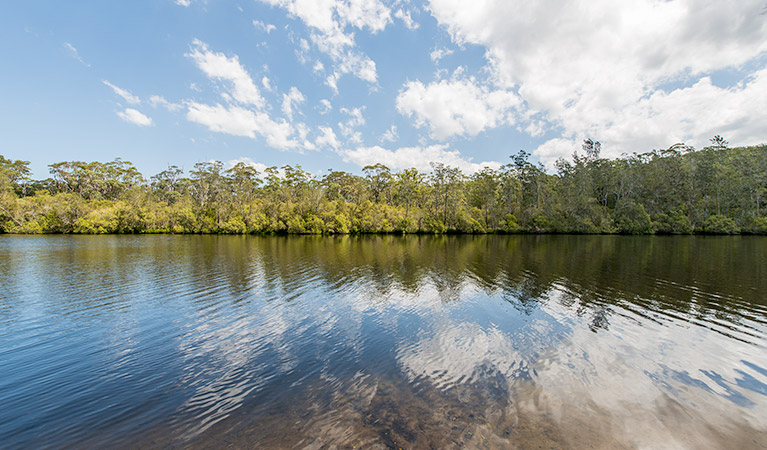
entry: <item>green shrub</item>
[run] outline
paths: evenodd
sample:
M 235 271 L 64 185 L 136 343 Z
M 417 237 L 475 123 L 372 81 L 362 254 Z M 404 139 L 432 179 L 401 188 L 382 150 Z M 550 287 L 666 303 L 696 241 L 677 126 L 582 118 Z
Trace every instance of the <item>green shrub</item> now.
M 505 214 L 504 231 L 511 233 L 517 233 L 522 231 L 522 229 L 518 223 L 516 217 L 512 214 Z
M 653 234 L 654 230 L 652 221 L 642 204 L 634 203 L 630 203 L 621 208 L 615 215 L 615 223 L 619 233 L 624 234 L 638 235 L 645 234 Z
M 692 226 L 688 217 L 684 214 L 678 211 L 670 214 L 665 214 L 663 213 L 656 215 L 653 221 L 653 228 L 657 234 L 692 234 Z
M 447 226 L 441 220 L 431 216 L 427 216 L 424 221 L 424 230 L 428 232 L 440 234 L 447 232 Z
M 742 230 L 751 234 L 767 235 L 767 217 L 761 217 L 759 218 L 753 218 L 749 223 L 747 227 Z
M 703 232 L 706 234 L 739 234 L 740 229 L 733 219 L 720 215 L 711 215 L 705 220 Z

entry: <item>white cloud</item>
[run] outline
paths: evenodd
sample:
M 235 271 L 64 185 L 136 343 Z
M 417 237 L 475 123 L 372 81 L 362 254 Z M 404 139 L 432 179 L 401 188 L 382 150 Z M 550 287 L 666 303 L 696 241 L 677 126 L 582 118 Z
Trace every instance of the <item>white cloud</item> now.
M 106 80 L 102 80 L 103 83 L 114 91 L 114 93 L 121 97 L 130 104 L 140 104 L 140 99 L 136 96 L 130 93 L 130 92 L 115 85 Z
M 723 135 L 734 145 L 745 145 L 764 142 L 766 137 L 764 125 L 767 121 L 767 110 L 764 106 L 764 100 L 767 96 L 767 69 L 762 69 L 742 83 L 730 88 L 723 88 L 713 85 L 710 78 L 704 77 L 692 86 L 667 92 L 659 90 L 616 113 L 612 121 L 591 126 L 586 131 L 547 141 L 533 152 L 549 167 L 559 157 L 571 154 L 586 137 L 595 137 L 607 143 L 602 149 L 605 156 L 616 156 L 622 153 L 643 152 L 681 142 L 700 148 L 709 144 L 708 139 L 717 134 Z
M 123 111 L 118 111 L 117 114 L 121 119 L 127 122 L 140 126 L 149 126 L 153 125 L 152 119 L 135 109 L 131 108 L 128 108 Z
M 293 117 L 293 110 L 294 106 L 302 103 L 306 100 L 303 94 L 295 87 L 291 87 L 289 93 L 283 94 L 282 111 L 285 116 L 292 121 Z
M 282 110 L 288 120 L 274 120 L 270 115 L 265 101 L 261 96 L 251 77 L 240 64 L 237 56 L 228 57 L 223 54 L 210 51 L 205 43 L 195 40 L 192 46 L 192 52 L 188 56 L 192 57 L 200 68 L 211 78 L 227 80 L 231 82 L 220 95 L 227 101 L 226 105 L 217 104 L 212 105 L 191 101 L 185 103 L 187 110 L 186 117 L 189 121 L 201 124 L 216 132 L 252 138 L 263 137 L 268 146 L 282 150 L 315 150 L 316 146 L 308 137 L 309 127 L 302 123 L 292 124 L 295 106 L 306 101 L 304 96 L 295 86 L 283 97 Z M 261 81 L 262 85 L 271 88 L 271 83 L 267 77 L 263 77 Z
M 272 167 L 262 163 L 254 161 L 251 157 L 241 157 L 240 158 L 229 160 L 224 163 L 226 169 L 232 168 L 239 163 L 242 163 L 255 169 L 261 175 L 265 174 L 266 169 Z M 283 169 L 277 167 L 277 176 L 281 178 L 284 177 L 285 173 Z
M 459 79 L 455 77 L 451 80 L 443 80 L 425 85 L 421 81 L 407 82 L 396 100 L 397 109 L 403 115 L 414 118 L 416 127 L 429 126 L 433 138 L 443 140 L 452 136 L 474 136 L 488 128 L 493 128 L 503 124 L 514 124 L 513 110 L 520 105 L 520 100 L 513 92 L 506 90 L 493 90 L 485 86 L 481 86 L 473 79 Z
M 69 42 L 64 42 L 64 46 L 72 55 L 72 56 L 85 66 L 90 67 L 90 64 L 86 63 L 79 54 L 78 50 Z
M 380 139 L 381 142 L 395 142 L 399 137 L 396 125 L 392 125 L 386 132 L 384 132 Z
M 438 63 L 441 59 L 454 53 L 453 50 L 449 49 L 442 47 L 444 48 L 436 48 L 430 53 L 430 57 L 433 62 Z
M 264 31 L 268 34 L 275 30 L 276 26 L 272 24 L 267 24 L 261 21 L 255 20 L 251 21 L 255 27 Z
M 311 30 L 310 39 L 317 49 L 330 57 L 335 64 L 335 76 L 326 80 L 328 85 L 337 91 L 337 81 L 342 75 L 350 73 L 370 83 L 377 83 L 376 64 L 366 55 L 357 49 L 353 33 L 346 28 L 365 29 L 373 33 L 381 32 L 391 21 L 391 10 L 378 0 L 323 0 L 319 1 L 303 0 L 260 0 L 265 3 L 283 8 L 291 15 L 299 19 Z M 307 48 L 300 48 L 299 59 L 306 59 Z
M 266 76 L 264 76 L 261 81 L 262 85 L 266 91 L 272 91 L 273 89 L 270 79 Z
M 427 172 L 431 170 L 430 162 L 439 162 L 452 167 L 458 167 L 466 174 L 471 174 L 480 170 L 485 167 L 498 168 L 502 165 L 495 161 L 474 163 L 471 158 L 465 158 L 456 150 L 448 150 L 446 145 L 432 145 L 424 147 L 403 147 L 392 151 L 379 146 L 367 147 L 362 147 L 352 150 L 342 150 L 338 152 L 345 161 L 353 163 L 361 167 L 378 163 L 383 163 L 392 169 L 400 170 L 413 167 L 419 170 Z
M 320 114 L 324 114 L 323 115 L 328 113 L 332 110 L 332 106 L 331 102 L 327 99 L 321 99 L 320 102 L 324 108 L 324 110 L 320 111 Z
M 257 112 L 238 106 L 207 105 L 189 101 L 187 105 L 188 110 L 186 116 L 187 120 L 204 125 L 213 131 L 239 136 L 254 138 L 258 135 L 263 136 L 269 146 L 283 150 L 298 148 L 298 143 L 289 137 L 294 133 L 291 125 L 285 121 L 277 122 L 273 120 L 264 112 Z
M 175 0 L 175 4 L 181 6 L 186 7 L 190 6 L 191 2 L 191 0 Z
M 394 14 L 394 16 L 402 21 L 409 30 L 414 30 L 419 28 L 419 24 L 412 19 L 410 11 L 405 11 L 402 9 L 398 9 Z
M 315 142 L 317 147 L 330 147 L 334 149 L 339 149 L 341 145 L 337 137 L 331 127 L 320 126 L 318 129 L 322 134 L 317 138 Z
M 712 72 L 727 68 L 742 69 L 747 62 L 756 61 L 760 71 L 765 67 L 761 59 L 767 50 L 767 21 L 760 14 L 765 3 L 761 0 L 725 0 L 717 2 L 698 0 L 616 2 L 611 0 L 583 0 L 564 3 L 552 0 L 522 3 L 503 0 L 480 0 L 468 3 L 458 0 L 430 0 L 429 7 L 432 14 L 458 44 L 470 43 L 484 46 L 493 82 L 500 87 L 516 91 L 537 118 L 546 122 L 546 128 L 560 128 L 565 140 L 574 143 L 585 133 L 603 142 L 605 156 L 615 156 L 623 152 L 644 151 L 674 143 L 677 135 L 700 141 L 701 136 L 725 131 L 762 141 L 767 137 L 767 131 L 758 132 L 751 119 L 742 125 L 733 125 L 728 114 L 707 114 L 722 104 L 732 105 L 749 95 L 764 99 L 767 93 L 759 75 L 738 86 L 727 88 L 714 86 L 704 79 Z M 550 141 L 537 150 L 541 157 L 567 156 L 560 141 Z M 538 123 L 529 128 L 531 133 L 540 133 L 543 125 Z M 764 123 L 762 111 L 754 118 Z M 720 102 L 703 104 L 702 98 Z
M 317 150 L 317 146 L 307 138 L 310 131 L 310 129 L 306 124 L 302 123 L 295 124 L 296 133 L 301 143 L 301 148 L 305 150 Z
M 362 133 L 356 130 L 357 128 L 365 124 L 365 119 L 362 112 L 365 108 L 365 107 L 352 108 L 354 109 L 342 108 L 341 107 L 340 112 L 349 116 L 350 116 L 348 120 L 344 122 L 339 122 L 338 126 L 341 133 L 348 141 L 358 144 L 362 142 Z
M 232 85 L 231 96 L 238 102 L 247 105 L 253 105 L 260 108 L 264 106 L 265 102 L 253 80 L 240 63 L 237 56 L 228 57 L 224 54 L 211 51 L 205 43 L 195 39 L 191 46 L 191 52 L 187 54 L 206 75 L 212 79 L 229 81 Z
M 168 101 L 163 97 L 159 95 L 153 95 L 149 97 L 148 101 L 151 106 L 157 108 L 155 107 L 161 106 L 165 108 L 169 111 L 174 112 L 179 110 L 183 108 L 182 104 L 173 103 Z
M 240 157 L 240 158 L 229 160 L 224 163 L 224 164 L 227 169 L 231 168 L 240 163 L 242 163 L 253 168 L 259 172 L 259 173 L 263 173 L 268 166 L 264 165 L 266 164 L 256 162 L 252 159 L 248 157 Z

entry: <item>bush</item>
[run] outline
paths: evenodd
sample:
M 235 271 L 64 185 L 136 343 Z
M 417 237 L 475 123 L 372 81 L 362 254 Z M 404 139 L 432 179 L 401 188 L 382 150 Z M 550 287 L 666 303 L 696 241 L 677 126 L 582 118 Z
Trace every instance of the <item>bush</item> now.
M 658 214 L 653 221 L 653 228 L 657 234 L 692 234 L 692 226 L 688 217 L 684 214 L 678 211 L 671 214 Z
M 304 225 L 305 233 L 312 234 L 322 234 L 326 229 L 325 223 L 322 219 L 311 213 L 306 216 L 304 220 Z
M 705 220 L 703 232 L 706 234 L 737 234 L 741 231 L 734 220 L 725 216 L 719 215 L 711 215 Z
M 754 218 L 750 221 L 748 225 L 743 231 L 752 234 L 767 235 L 767 217 L 763 217 L 759 218 Z
M 529 220 L 528 227 L 530 231 L 539 233 L 552 231 L 552 225 L 548 218 L 540 212 L 536 212 Z
M 447 227 L 441 220 L 431 216 L 427 216 L 424 221 L 424 230 L 428 232 L 439 234 L 447 232 Z
M 395 232 L 402 233 L 414 233 L 418 231 L 418 227 L 416 221 L 408 217 L 405 217 L 400 220 L 395 227 Z
M 95 209 L 79 219 L 75 222 L 74 232 L 86 234 L 104 234 L 117 232 L 118 226 L 118 218 L 115 209 L 111 207 L 104 207 L 104 205 L 98 205 L 102 207 Z
M 645 234 L 654 234 L 653 223 L 649 215 L 641 204 L 631 203 L 626 205 L 617 212 L 615 218 L 615 222 L 619 233 L 624 234 L 638 235 Z
M 504 228 L 506 232 L 513 233 L 517 233 L 522 231 L 522 229 L 517 222 L 516 217 L 512 214 L 506 214 L 505 219 Z

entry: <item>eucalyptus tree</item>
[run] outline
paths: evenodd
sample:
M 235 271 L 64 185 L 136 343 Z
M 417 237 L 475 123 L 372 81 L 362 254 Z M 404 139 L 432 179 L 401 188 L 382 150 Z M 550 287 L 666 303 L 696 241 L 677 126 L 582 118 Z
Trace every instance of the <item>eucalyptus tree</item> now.
M 320 181 L 320 185 L 324 192 L 326 198 L 331 201 L 335 201 L 339 200 L 349 203 L 360 204 L 367 200 L 369 192 L 365 179 L 357 175 L 342 171 L 331 171 L 325 174 Z
M 474 173 L 470 178 L 468 182 L 468 189 L 469 205 L 478 209 L 481 213 L 485 229 L 491 229 L 496 228 L 500 219 L 501 199 L 500 193 L 501 183 L 501 179 L 498 172 L 488 166 L 479 171 Z
M 2 155 L 0 155 L 0 189 L 4 189 L 11 188 L 18 196 L 24 196 L 28 194 L 29 185 L 32 181 L 30 177 L 31 173 L 29 166 L 30 162 L 21 160 L 13 160 L 7 159 Z
M 455 220 L 456 214 L 464 199 L 462 187 L 464 178 L 463 174 L 458 168 L 447 166 L 442 163 L 437 163 L 431 162 L 432 172 L 430 175 L 430 181 L 434 190 L 433 195 L 435 212 L 441 211 L 442 219 L 442 223 L 449 229 L 455 225 Z
M 198 162 L 190 172 L 191 178 L 190 193 L 195 200 L 197 205 L 202 209 L 209 209 L 215 203 L 221 199 L 225 191 L 225 180 L 223 172 L 223 163 L 219 161 L 209 161 L 205 162 Z
M 178 201 L 183 194 L 188 186 L 190 180 L 182 178 L 183 170 L 174 165 L 170 165 L 167 169 L 151 177 L 151 188 L 159 200 L 168 204 L 172 204 Z
M 424 187 L 425 180 L 423 175 L 415 168 L 409 168 L 401 171 L 394 175 L 393 187 L 395 203 L 405 208 L 405 216 L 407 220 L 410 215 L 410 210 L 413 205 L 421 206 L 424 192 Z
M 52 188 L 55 192 L 74 193 L 85 199 L 106 199 L 113 200 L 118 198 L 125 191 L 143 182 L 143 178 L 131 162 L 118 159 L 107 163 L 93 162 L 87 163 L 80 161 L 68 161 L 51 164 L 49 168 L 53 178 Z
M 227 187 L 232 203 L 238 211 L 243 221 L 249 229 L 252 225 L 251 216 L 253 211 L 254 203 L 258 195 L 258 191 L 262 181 L 258 176 L 259 172 L 251 165 L 239 161 L 236 165 L 225 171 Z
M 17 202 L 15 197 L 26 195 L 31 173 L 28 161 L 6 159 L 0 154 L 0 233 L 6 229 L 4 222 L 12 222 L 17 226 L 21 225 L 20 220 L 16 218 Z
M 370 189 L 373 201 L 377 203 L 384 201 L 388 204 L 392 204 L 392 185 L 393 177 L 389 168 L 385 165 L 381 163 L 377 163 L 374 165 L 368 165 L 363 168 L 363 172 L 365 173 Z

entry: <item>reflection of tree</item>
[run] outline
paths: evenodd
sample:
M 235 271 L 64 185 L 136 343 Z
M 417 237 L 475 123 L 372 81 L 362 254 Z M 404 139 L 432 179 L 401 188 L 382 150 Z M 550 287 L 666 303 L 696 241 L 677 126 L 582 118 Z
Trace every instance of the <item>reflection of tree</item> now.
M 610 316 L 619 308 L 663 313 L 647 315 L 648 320 L 662 320 L 663 314 L 674 314 L 704 321 L 713 316 L 724 328 L 743 328 L 744 318 L 764 312 L 766 300 L 760 293 L 767 291 L 767 278 L 763 273 L 763 261 L 767 259 L 767 241 L 758 237 L 636 237 L 610 236 L 375 236 L 322 237 L 304 236 L 272 237 L 227 236 L 166 236 L 142 237 L 153 242 L 141 252 L 150 251 L 158 266 L 167 267 L 148 282 L 173 286 L 172 279 L 194 279 L 196 296 L 202 308 L 211 288 L 228 290 L 229 297 L 241 302 L 264 298 L 289 300 L 297 298 L 316 279 L 326 291 L 352 293 L 379 304 L 397 295 L 415 296 L 432 290 L 442 302 L 459 302 L 470 289 L 507 301 L 523 314 L 530 315 L 547 302 L 554 301 L 586 319 L 595 331 L 608 328 Z M 97 268 L 85 275 L 85 282 L 99 283 L 105 279 L 126 285 L 133 284 L 142 267 L 134 265 L 138 250 L 129 245 L 116 245 L 134 238 L 108 238 L 116 244 L 97 251 L 87 245 L 57 251 L 63 264 L 74 264 Z
M 307 276 L 318 276 L 333 289 L 347 289 L 349 285 L 363 285 L 379 301 L 385 301 L 396 291 L 415 295 L 426 288 L 435 289 L 443 301 L 459 301 L 467 288 L 484 290 L 490 296 L 499 295 L 524 313 L 531 314 L 556 291 L 556 301 L 579 314 L 588 316 L 593 330 L 607 329 L 612 308 L 633 305 L 654 311 L 671 311 L 697 318 L 715 314 L 722 320 L 736 325 L 742 316 L 742 307 L 752 302 L 765 304 L 755 293 L 767 290 L 767 281 L 757 273 L 767 252 L 767 243 L 757 238 L 737 237 L 733 238 L 586 236 L 345 236 L 341 237 L 272 237 L 220 238 L 220 256 L 228 258 L 236 254 L 244 267 L 258 254 L 267 283 L 277 283 L 287 292 L 301 288 Z M 745 282 L 740 283 L 726 279 L 727 274 L 739 274 Z M 235 283 L 252 275 L 241 274 L 231 279 Z M 754 287 L 755 279 L 766 285 Z

